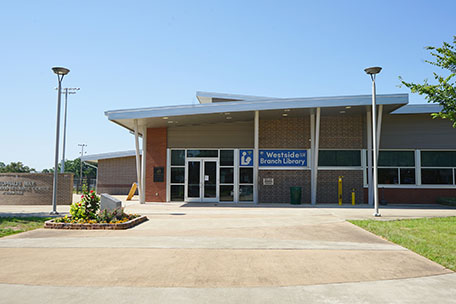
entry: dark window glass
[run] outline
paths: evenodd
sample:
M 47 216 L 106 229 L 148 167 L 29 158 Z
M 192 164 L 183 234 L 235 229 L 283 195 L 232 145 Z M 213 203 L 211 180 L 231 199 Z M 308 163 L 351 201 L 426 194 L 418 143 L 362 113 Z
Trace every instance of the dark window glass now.
M 171 164 L 172 166 L 176 166 L 185 165 L 185 151 L 183 150 L 171 150 Z
M 453 184 L 453 174 L 452 169 L 423 169 L 422 168 L 421 173 L 422 184 Z
M 421 165 L 424 167 L 456 167 L 456 151 L 422 151 L 421 154 Z
M 233 166 L 234 164 L 234 151 L 232 150 L 221 150 L 220 153 L 220 166 Z
M 233 183 L 234 179 L 234 169 L 232 168 L 220 168 L 220 183 L 229 183 L 227 184 Z
M 415 165 L 414 152 L 412 151 L 380 151 L 379 155 L 378 166 L 393 167 L 414 167 Z
M 171 185 L 171 201 L 184 201 L 184 185 Z
M 403 168 L 401 169 L 400 170 L 400 184 L 415 184 L 415 169 Z
M 244 185 L 241 185 L 239 189 L 239 200 L 242 201 L 253 201 L 253 187 L 252 185 L 248 186 Z
M 221 185 L 220 188 L 220 201 L 233 201 L 234 197 L 234 186 L 232 185 Z
M 239 182 L 245 184 L 249 184 L 253 183 L 253 168 L 240 168 L 240 178 Z
M 398 169 L 396 168 L 379 168 L 378 171 L 378 183 L 381 184 L 397 184 L 399 183 L 398 174 Z
M 184 183 L 185 177 L 185 168 L 171 168 L 171 183 Z
M 218 157 L 218 150 L 187 150 L 187 157 Z
M 319 150 L 319 160 L 318 162 L 319 166 L 361 166 L 361 152 L 358 150 Z

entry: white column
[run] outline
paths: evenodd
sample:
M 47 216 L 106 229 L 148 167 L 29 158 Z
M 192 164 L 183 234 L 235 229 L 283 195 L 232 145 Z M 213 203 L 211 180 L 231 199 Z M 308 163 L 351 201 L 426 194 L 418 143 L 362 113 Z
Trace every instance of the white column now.
M 258 204 L 258 181 L 259 159 L 259 111 L 255 111 L 254 122 L 254 174 L 253 178 L 254 188 L 253 198 L 255 204 Z
M 367 111 L 367 150 L 368 170 L 367 174 L 368 194 L 368 203 L 369 205 L 373 205 L 373 191 L 372 178 L 373 180 L 372 171 L 372 124 L 371 111 Z
M 313 189 L 311 193 L 311 202 L 314 206 L 317 202 L 318 177 L 318 160 L 319 148 L 320 126 L 320 119 L 321 109 L 317 107 L 316 112 L 315 134 L 314 153 L 313 159 L 314 161 L 314 178 Z
M 144 127 L 142 133 L 142 155 L 141 162 L 142 160 L 141 167 L 141 189 L 140 204 L 144 204 L 145 203 L 146 177 L 146 165 L 147 145 L 147 129 L 148 128 Z
M 416 185 L 421 185 L 421 150 L 415 150 L 415 181 Z
M 316 197 L 314 193 L 314 186 L 315 182 L 314 178 L 315 168 L 315 161 L 314 157 L 315 153 L 315 114 L 313 110 L 312 111 L 310 117 L 310 130 L 311 150 L 311 154 L 310 152 L 311 157 L 310 161 L 311 169 L 311 204 L 315 204 L 316 199 L 315 201 L 314 197 Z
M 380 145 L 380 141 L 381 133 L 382 121 L 383 105 L 379 105 L 378 108 L 377 128 L 377 159 L 379 155 Z
M 136 160 L 136 164 L 137 182 L 137 186 L 139 197 L 140 199 L 141 197 L 142 192 L 141 185 L 141 171 L 140 160 L 139 143 L 138 126 L 138 122 L 135 118 L 134 123 L 134 130 L 135 140 Z

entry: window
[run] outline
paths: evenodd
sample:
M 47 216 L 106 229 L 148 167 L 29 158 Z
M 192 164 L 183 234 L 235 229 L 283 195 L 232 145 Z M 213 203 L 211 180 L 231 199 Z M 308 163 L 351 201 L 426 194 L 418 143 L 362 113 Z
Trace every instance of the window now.
M 380 151 L 378 161 L 378 184 L 416 184 L 415 175 L 415 160 L 414 151 Z
M 336 167 L 340 166 L 345 167 L 361 167 L 361 154 L 360 150 L 319 150 L 319 156 L 318 165 L 324 167 L 324 166 L 329 167 Z
M 439 185 L 455 185 L 456 158 L 456 151 L 421 151 L 421 180 L 422 184 Z
M 185 150 L 171 150 L 171 157 L 170 180 L 170 201 L 184 201 L 184 196 L 185 174 Z
M 220 182 L 219 189 L 220 201 L 233 201 L 234 199 L 234 150 L 220 150 L 220 156 L 219 160 L 220 168 Z
M 238 173 L 239 171 L 239 201 L 253 201 L 253 166 L 248 166 L 250 167 L 240 167 Z
M 187 157 L 218 157 L 218 150 L 187 150 Z

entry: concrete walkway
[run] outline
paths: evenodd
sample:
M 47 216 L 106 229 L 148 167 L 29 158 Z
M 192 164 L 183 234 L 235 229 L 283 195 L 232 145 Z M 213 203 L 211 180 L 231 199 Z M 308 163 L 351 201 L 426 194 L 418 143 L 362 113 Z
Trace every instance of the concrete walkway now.
M 88 296 L 93 302 L 128 303 L 134 302 L 145 303 L 291 303 L 314 302 L 337 303 L 454 303 L 456 278 L 453 272 L 406 249 L 384 240 L 345 221 L 348 218 L 372 218 L 372 209 L 329 206 L 314 208 L 303 206 L 212 206 L 197 204 L 164 204 L 154 203 L 139 205 L 133 201 L 126 206 L 126 212 L 147 214 L 149 221 L 127 231 L 74 231 L 40 229 L 0 239 L 0 303 L 23 303 L 32 298 L 34 303 L 86 302 Z M 380 220 L 428 216 L 456 216 L 456 209 L 429 206 L 429 209 L 394 207 L 381 210 L 383 216 Z M 0 206 L 0 215 L 11 213 L 46 213 L 38 207 Z M 66 207 L 59 207 L 59 211 L 65 212 Z

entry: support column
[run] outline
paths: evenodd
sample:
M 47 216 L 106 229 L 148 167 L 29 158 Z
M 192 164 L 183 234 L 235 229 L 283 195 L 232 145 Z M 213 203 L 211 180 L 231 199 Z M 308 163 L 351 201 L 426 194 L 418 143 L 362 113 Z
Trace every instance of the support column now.
M 314 157 L 315 153 L 315 114 L 313 110 L 312 111 L 310 117 L 310 133 L 311 147 L 311 151 L 310 155 L 311 155 L 310 161 L 311 173 L 311 204 L 314 205 L 315 203 L 314 186 L 315 182 L 314 178 L 315 170 L 315 161 Z
M 318 161 L 319 147 L 320 125 L 321 108 L 317 108 L 316 111 L 315 135 L 314 151 L 313 156 L 313 161 L 314 167 L 313 178 L 314 182 L 313 184 L 313 188 L 311 192 L 311 205 L 315 205 L 317 201 L 318 177 Z
M 144 127 L 142 133 L 142 155 L 141 162 L 141 187 L 140 204 L 144 204 L 145 202 L 146 179 L 146 170 L 147 140 L 147 129 L 148 128 Z
M 380 145 L 380 141 L 381 133 L 382 121 L 383 105 L 379 105 L 378 107 L 378 111 L 377 128 L 377 159 L 379 155 Z
M 367 150 L 368 170 L 367 174 L 368 194 L 368 203 L 369 205 L 373 205 L 373 191 L 372 178 L 373 180 L 372 171 L 372 126 L 371 111 L 367 111 Z
M 253 198 L 255 204 L 258 204 L 258 185 L 259 157 L 259 111 L 255 111 L 254 120 L 254 174 L 253 178 L 254 188 Z
M 141 186 L 142 185 L 141 180 L 141 169 L 140 160 L 139 143 L 138 126 L 138 122 L 136 118 L 134 121 L 134 128 L 135 142 L 136 162 L 137 183 L 138 195 L 141 200 L 142 191 Z

